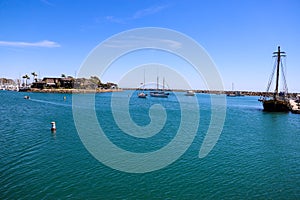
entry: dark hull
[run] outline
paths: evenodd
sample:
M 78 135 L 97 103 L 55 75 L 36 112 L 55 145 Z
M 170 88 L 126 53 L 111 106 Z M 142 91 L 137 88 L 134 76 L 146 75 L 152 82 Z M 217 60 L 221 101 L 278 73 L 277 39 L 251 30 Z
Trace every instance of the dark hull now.
M 152 97 L 167 98 L 168 98 L 169 93 L 161 92 L 150 92 L 150 96 Z
M 286 112 L 290 111 L 290 106 L 289 102 L 281 100 L 264 100 L 263 103 L 264 111 L 273 112 Z
M 162 94 L 150 94 L 152 98 L 153 97 L 166 98 L 168 98 L 168 95 Z
M 292 113 L 296 114 L 300 114 L 300 110 L 291 110 Z

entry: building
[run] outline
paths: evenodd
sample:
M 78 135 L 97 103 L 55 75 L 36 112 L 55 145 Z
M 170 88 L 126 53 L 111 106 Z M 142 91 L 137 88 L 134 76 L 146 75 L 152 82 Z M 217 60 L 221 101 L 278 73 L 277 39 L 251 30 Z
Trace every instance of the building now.
M 45 77 L 41 81 L 33 82 L 31 86 L 33 88 L 43 89 L 46 88 L 73 88 L 74 86 L 74 78 L 69 77 L 65 78 L 46 77 Z

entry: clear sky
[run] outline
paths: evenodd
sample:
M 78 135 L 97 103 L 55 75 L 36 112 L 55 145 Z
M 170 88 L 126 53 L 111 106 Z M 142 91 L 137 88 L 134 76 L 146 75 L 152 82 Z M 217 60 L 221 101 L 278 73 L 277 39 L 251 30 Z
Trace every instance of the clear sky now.
M 300 92 L 299 76 L 300 30 L 300 1 L 296 0 L 172 0 L 153 1 L 147 0 L 111 0 L 107 1 L 95 0 L 27 0 L 23 1 L 17 0 L 0 0 L 0 77 L 5 77 L 15 79 L 27 73 L 36 72 L 42 76 L 59 76 L 63 73 L 67 75 L 75 76 L 84 60 L 88 56 L 89 52 L 101 42 L 115 34 L 134 28 L 151 27 L 161 27 L 176 30 L 194 39 L 205 49 L 214 61 L 222 77 L 225 89 L 230 90 L 233 82 L 236 90 L 243 90 L 264 91 L 273 67 L 272 52 L 276 51 L 278 44 L 287 54 L 286 64 L 287 68 L 287 83 L 290 91 Z M 117 72 L 112 71 L 109 75 L 102 77 L 102 81 L 118 81 Z M 198 85 L 196 79 L 191 78 L 191 85 L 200 89 L 205 89 Z

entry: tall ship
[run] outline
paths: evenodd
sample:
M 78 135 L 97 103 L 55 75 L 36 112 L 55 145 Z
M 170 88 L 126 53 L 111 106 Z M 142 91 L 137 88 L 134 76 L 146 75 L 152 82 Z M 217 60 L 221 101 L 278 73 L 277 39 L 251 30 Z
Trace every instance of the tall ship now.
M 270 77 L 269 82 L 267 88 L 267 95 L 269 92 L 270 87 L 272 84 L 274 75 L 276 74 L 276 76 L 275 89 L 273 93 L 270 97 L 266 96 L 259 100 L 261 101 L 263 105 L 264 111 L 275 112 L 288 112 L 290 109 L 290 105 L 289 101 L 287 97 L 288 92 L 287 83 L 286 85 L 285 71 L 283 65 L 282 58 L 286 56 L 286 53 L 281 51 L 279 45 L 278 48 L 277 52 L 272 53 L 274 58 L 275 56 L 275 61 L 272 73 Z M 281 74 L 283 86 L 283 92 L 279 92 L 279 80 L 280 74 Z
M 168 92 L 165 92 L 165 81 L 163 77 L 163 88 L 160 92 L 159 87 L 159 79 L 157 76 L 157 91 L 151 92 L 150 91 L 150 96 L 152 97 L 167 98 L 168 98 L 169 94 Z

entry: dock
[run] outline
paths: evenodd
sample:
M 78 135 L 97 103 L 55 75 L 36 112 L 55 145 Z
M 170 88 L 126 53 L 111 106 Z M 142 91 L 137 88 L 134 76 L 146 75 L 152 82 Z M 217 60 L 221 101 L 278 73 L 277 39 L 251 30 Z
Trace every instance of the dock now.
M 300 105 L 299 100 L 290 99 L 291 112 L 296 114 L 300 114 Z

